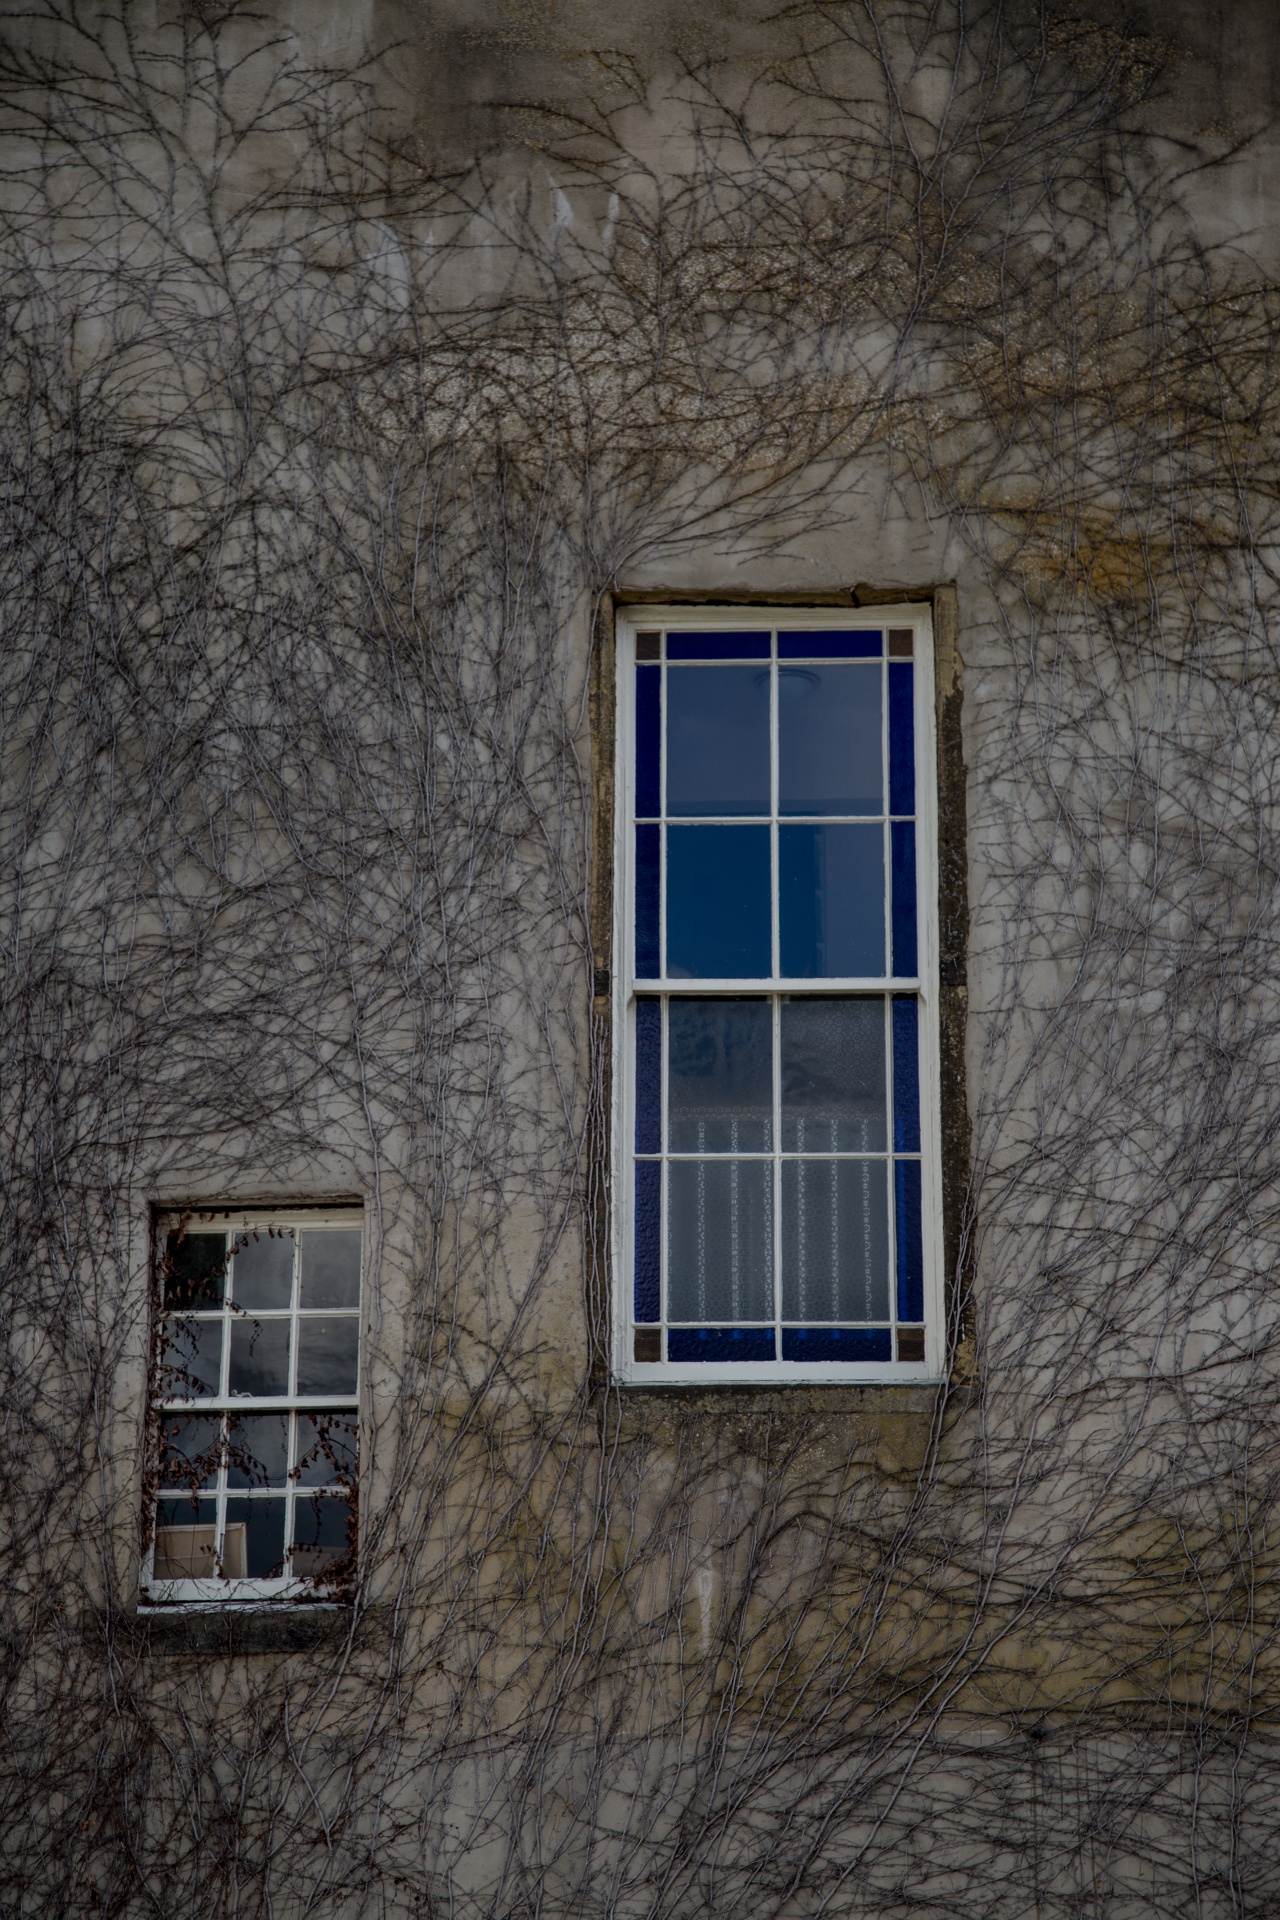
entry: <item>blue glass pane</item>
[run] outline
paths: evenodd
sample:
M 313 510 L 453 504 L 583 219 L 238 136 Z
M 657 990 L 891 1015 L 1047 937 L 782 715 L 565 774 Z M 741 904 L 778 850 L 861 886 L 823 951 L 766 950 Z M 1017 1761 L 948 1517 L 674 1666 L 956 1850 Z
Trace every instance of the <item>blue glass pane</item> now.
M 662 671 L 660 666 L 639 666 L 636 671 L 636 798 L 635 811 L 638 818 L 657 817 L 661 811 L 660 749 L 661 745 L 661 701 Z
M 921 1169 L 919 1161 L 897 1161 L 895 1165 L 895 1203 L 896 1215 L 898 1319 L 907 1322 L 923 1321 L 923 1271 Z
M 782 1355 L 784 1360 L 796 1362 L 888 1362 L 891 1358 L 891 1335 L 888 1329 L 849 1329 L 783 1328 L 782 1333 Z
M 887 1164 L 884 1160 L 814 1160 L 785 1160 L 782 1165 L 782 1308 L 785 1319 L 800 1321 L 880 1321 L 889 1319 L 889 1268 Z
M 667 672 L 667 817 L 770 814 L 770 674 L 768 669 L 732 667 L 689 668 Z
M 878 631 L 806 631 L 779 634 L 778 656 L 781 660 L 803 658 L 845 659 L 880 658 L 883 651 L 883 634 Z
M 882 671 L 878 666 L 784 667 L 778 669 L 779 811 L 789 815 L 855 814 L 880 815 L 883 811 L 881 694 Z
M 772 1003 L 762 1000 L 671 998 L 668 1016 L 668 1079 L 669 1145 L 672 1152 L 733 1153 L 768 1151 L 772 1143 L 773 1080 Z
M 892 1021 L 894 1146 L 895 1152 L 920 1152 L 919 1058 L 918 1005 L 916 997 L 895 995 L 892 1001 Z
M 653 997 L 636 1001 L 636 1152 L 655 1153 L 660 1150 L 661 1108 L 661 1002 Z
M 772 1162 L 760 1160 L 672 1160 L 668 1164 L 668 1318 L 675 1321 L 762 1320 L 773 1313 L 772 1275 L 774 1258 Z
M 781 1010 L 782 1142 L 784 1151 L 835 1152 L 883 1152 L 886 1145 L 885 1030 L 883 999 L 796 998 L 783 1001 Z
M 660 976 L 660 862 L 661 828 L 655 824 L 636 826 L 635 968 L 637 977 L 652 979 Z
M 689 1363 L 708 1362 L 772 1362 L 775 1358 L 775 1336 L 772 1328 L 716 1328 L 672 1329 L 667 1334 L 668 1359 L 673 1362 Z
M 892 888 L 892 971 L 896 977 L 914 977 L 917 971 L 916 877 L 915 828 L 911 821 L 891 823 Z
M 782 975 L 794 978 L 882 976 L 885 966 L 885 936 L 883 835 L 881 826 L 848 824 L 821 826 L 786 825 L 779 829 L 781 956 Z
M 708 633 L 668 633 L 666 646 L 667 660 L 714 660 L 737 659 L 768 660 L 770 656 L 770 633 L 757 631 Z
M 635 1318 L 638 1323 L 656 1323 L 660 1318 L 661 1180 L 661 1164 L 656 1161 L 636 1162 L 635 1249 L 634 1280 Z
M 672 978 L 762 978 L 771 973 L 770 886 L 770 832 L 767 826 L 692 826 L 667 828 L 667 968 Z
M 888 667 L 889 703 L 890 811 L 893 815 L 912 815 L 915 811 L 914 699 L 914 672 L 912 664 L 894 662 Z

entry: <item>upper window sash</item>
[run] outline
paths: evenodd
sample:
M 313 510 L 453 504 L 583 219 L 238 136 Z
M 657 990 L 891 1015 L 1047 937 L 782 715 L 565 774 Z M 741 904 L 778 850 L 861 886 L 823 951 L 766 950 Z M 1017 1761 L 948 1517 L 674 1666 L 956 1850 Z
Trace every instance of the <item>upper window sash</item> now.
M 810 984 L 911 988 L 919 981 L 917 682 L 917 629 L 848 622 L 819 625 L 692 631 L 643 640 L 629 675 L 627 725 L 628 905 L 632 923 L 625 968 L 630 977 L 657 985 L 698 981 L 700 991 L 730 990 L 748 982 L 801 989 Z

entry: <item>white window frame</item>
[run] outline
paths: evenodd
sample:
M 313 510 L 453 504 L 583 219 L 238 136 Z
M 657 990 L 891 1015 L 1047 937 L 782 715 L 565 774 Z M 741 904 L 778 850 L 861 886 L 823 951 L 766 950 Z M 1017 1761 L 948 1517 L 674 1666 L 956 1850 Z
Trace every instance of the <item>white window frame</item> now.
M 361 1260 L 357 1315 L 358 1335 L 356 1390 L 352 1395 L 235 1397 L 228 1395 L 205 1395 L 182 1403 L 161 1394 L 154 1372 L 149 1385 L 147 1416 L 148 1475 L 147 1482 L 146 1551 L 140 1573 L 140 1598 L 146 1607 L 208 1608 L 284 1602 L 314 1605 L 331 1602 L 336 1588 L 323 1579 L 286 1575 L 274 1578 L 156 1579 L 153 1573 L 156 1541 L 156 1502 L 169 1491 L 158 1485 L 160 1460 L 153 1458 L 157 1416 L 167 1413 L 195 1416 L 228 1413 L 306 1412 L 349 1408 L 357 1427 L 356 1485 L 352 1489 L 359 1526 L 362 1443 L 359 1393 L 363 1374 L 367 1239 L 362 1206 L 311 1208 L 296 1206 L 275 1208 L 164 1209 L 156 1214 L 152 1281 L 157 1327 L 166 1315 L 157 1282 L 168 1234 L 183 1225 L 190 1233 L 238 1232 L 269 1227 L 301 1231 L 326 1228 L 361 1232 Z M 317 1490 L 289 1488 L 285 1540 L 291 1539 L 293 1501 Z M 225 1341 L 221 1367 L 228 1365 Z
M 616 727 L 613 955 L 613 1066 L 611 1255 L 613 1372 L 619 1385 L 705 1388 L 722 1385 L 934 1383 L 942 1376 L 945 1353 L 943 1221 L 942 1217 L 936 729 L 932 611 L 922 604 L 864 609 L 754 605 L 710 607 L 649 605 L 620 608 L 616 616 Z M 917 981 L 884 978 L 724 981 L 682 978 L 643 982 L 644 996 L 917 991 L 920 1001 L 920 1106 L 925 1355 L 923 1362 L 668 1362 L 636 1362 L 634 1354 L 635 927 L 635 677 L 637 632 L 683 629 L 694 631 L 892 629 L 913 631 L 916 787 Z M 896 1287 L 893 1276 L 894 1223 L 890 1206 L 890 1295 L 896 1323 Z

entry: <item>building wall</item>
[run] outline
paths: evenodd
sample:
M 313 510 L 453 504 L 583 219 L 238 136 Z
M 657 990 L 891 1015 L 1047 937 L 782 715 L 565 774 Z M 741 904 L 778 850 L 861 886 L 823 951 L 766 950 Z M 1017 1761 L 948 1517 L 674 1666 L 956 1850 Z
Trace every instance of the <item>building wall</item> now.
M 1276 43 L 1268 11 L 1053 14 L 983 7 L 468 7 L 88 10 L 67 4 L 5 22 L 5 746 L 7 1335 L 6 1912 L 206 1915 L 1263 1914 L 1276 1902 L 1275 1309 L 1275 293 L 1269 220 Z M 928 597 L 939 637 L 948 938 L 951 1366 L 938 1388 L 623 1393 L 607 1378 L 608 1000 L 592 991 L 613 912 L 606 862 L 613 611 L 643 597 L 861 604 Z M 361 1572 L 346 1608 L 256 1615 L 139 1615 L 155 1208 L 359 1198 L 370 1245 Z

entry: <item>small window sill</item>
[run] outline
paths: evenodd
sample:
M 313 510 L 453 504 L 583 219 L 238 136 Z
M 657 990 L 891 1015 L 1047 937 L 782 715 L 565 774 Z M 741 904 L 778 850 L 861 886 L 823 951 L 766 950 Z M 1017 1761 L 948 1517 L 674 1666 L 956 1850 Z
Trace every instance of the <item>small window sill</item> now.
M 242 1602 L 229 1605 L 201 1604 L 142 1606 L 128 1618 L 127 1629 L 138 1653 L 156 1655 L 203 1654 L 207 1655 L 286 1654 L 310 1651 L 342 1642 L 350 1631 L 351 1613 L 349 1607 L 332 1603 L 254 1605 Z

